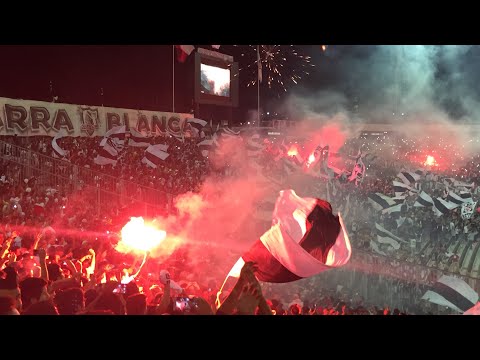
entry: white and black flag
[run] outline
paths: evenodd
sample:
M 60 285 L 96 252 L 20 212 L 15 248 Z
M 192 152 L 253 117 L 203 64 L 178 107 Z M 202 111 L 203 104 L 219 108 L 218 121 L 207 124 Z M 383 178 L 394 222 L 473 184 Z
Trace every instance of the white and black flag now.
M 375 227 L 376 225 L 377 240 L 379 243 L 392 245 L 391 246 L 397 251 L 400 247 L 400 243 L 407 243 L 406 241 L 400 238 L 388 231 L 376 222 Z
M 412 192 L 416 193 L 419 191 L 418 190 L 404 183 L 396 181 L 393 181 L 395 195 L 396 197 L 401 196 L 407 192 Z
M 381 193 L 372 193 L 368 195 L 368 201 L 377 211 L 381 211 L 385 209 L 389 208 L 397 204 L 397 202 L 393 199 Z
M 404 171 L 406 172 L 400 172 L 397 176 L 403 183 L 408 185 L 412 186 L 416 183 L 415 182 L 419 180 L 421 176 L 418 174 L 414 172 L 408 172 Z
M 477 302 L 479 298 L 478 294 L 463 280 L 455 277 L 444 275 L 434 284 L 432 288 L 426 292 L 422 298 L 423 299 L 439 305 L 449 307 L 461 313 L 462 313 L 472 308 Z
M 418 195 L 418 196 L 414 204 L 414 207 L 430 207 L 434 205 L 433 199 L 428 194 L 423 191 Z
M 454 203 L 448 202 L 440 198 L 432 198 L 433 202 L 433 209 L 434 213 L 438 216 L 441 216 L 447 214 L 453 209 L 457 207 L 458 205 Z

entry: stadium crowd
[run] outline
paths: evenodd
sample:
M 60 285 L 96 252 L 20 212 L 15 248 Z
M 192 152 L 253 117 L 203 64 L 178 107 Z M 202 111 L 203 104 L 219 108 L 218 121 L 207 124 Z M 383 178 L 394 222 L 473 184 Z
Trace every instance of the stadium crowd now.
M 159 263 L 148 258 L 139 275 L 127 284 L 120 283 L 139 268 L 139 260 L 133 256 L 122 254 L 115 249 L 117 239 L 114 235 L 135 211 L 130 204 L 118 200 L 118 205 L 97 209 L 96 192 L 88 186 L 92 176 L 98 187 L 112 192 L 125 191 L 137 194 L 139 190 L 155 189 L 158 214 L 170 214 L 176 210 L 170 205 L 174 196 L 190 191 L 198 192 L 207 175 L 224 176 L 229 173 L 223 168 L 214 168 L 200 150 L 195 139 L 186 138 L 181 141 L 171 137 L 160 137 L 154 141 L 169 145 L 169 157 L 154 170 L 140 161 L 145 149 L 126 146 L 115 165 L 98 166 L 93 160 L 98 153 L 100 139 L 93 138 L 62 138 L 59 145 L 68 152 L 68 161 L 62 169 L 52 157 L 51 137 L 1 137 L 6 143 L 0 165 L 0 193 L 2 197 L 0 269 L 3 273 L 0 283 L 0 314 L 229 314 L 341 315 L 370 314 L 441 313 L 445 310 L 420 300 L 422 293 L 444 273 L 455 273 L 479 289 L 479 282 L 468 275 L 477 264 L 480 224 L 476 211 L 468 220 L 463 218 L 458 207 L 441 216 L 436 216 L 431 208 L 414 206 L 418 192 L 405 192 L 405 202 L 399 212 L 385 213 L 374 208 L 367 198 L 372 193 L 380 193 L 393 198 L 395 193 L 392 183 L 403 164 L 395 160 L 395 169 L 379 156 L 368 164 L 362 182 L 355 184 L 344 179 L 315 178 L 307 192 L 329 200 L 335 210 L 344 214 L 353 247 L 359 250 L 348 266 L 337 274 L 349 273 L 349 281 L 332 276 L 333 280 L 320 276 L 284 286 L 258 283 L 254 277 L 255 265 L 247 263 L 237 284 L 227 299 L 217 311 L 214 303 L 222 280 L 213 275 L 206 276 L 220 261 L 213 251 L 202 251 L 203 257 L 192 259 L 196 249 L 191 245 L 177 249 L 169 258 Z M 466 165 L 454 171 L 435 171 L 443 178 L 449 177 L 476 184 L 479 173 L 480 156 L 464 159 Z M 51 177 L 25 177 L 24 166 L 19 158 L 50 165 L 63 180 L 50 183 Z M 399 297 L 371 304 L 374 297 L 366 295 L 354 273 L 356 268 L 371 274 L 373 267 L 383 275 L 369 274 L 369 291 L 378 294 L 398 292 Z M 376 223 L 405 241 L 397 248 L 388 244 L 371 245 L 376 236 Z M 433 197 L 446 197 L 445 186 L 440 180 L 428 180 L 424 177 L 416 183 Z M 283 172 L 283 166 L 274 166 L 273 155 L 267 155 L 261 161 L 269 165 L 270 176 Z M 344 154 L 355 154 L 359 143 L 357 139 L 346 144 L 341 150 Z M 14 146 L 22 147 L 29 155 L 12 156 Z M 408 153 L 406 146 L 415 146 L 404 141 L 402 147 L 396 147 L 396 154 Z M 377 138 L 376 145 L 363 141 L 364 150 L 372 152 L 379 142 Z M 472 201 L 478 201 L 477 186 L 468 189 L 472 195 Z M 230 257 L 232 265 L 238 256 L 232 253 Z M 138 186 L 122 188 L 122 183 Z

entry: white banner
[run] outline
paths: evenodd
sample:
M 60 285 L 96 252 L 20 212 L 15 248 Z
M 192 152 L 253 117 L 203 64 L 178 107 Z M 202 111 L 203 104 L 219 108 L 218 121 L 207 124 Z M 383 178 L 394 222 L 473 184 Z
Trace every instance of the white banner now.
M 91 106 L 45 102 L 30 100 L 19 100 L 0 97 L 0 135 L 37 136 L 37 135 L 54 137 L 61 129 L 65 129 L 67 136 L 102 136 L 114 126 L 126 125 L 127 129 L 134 128 L 143 134 L 149 136 L 153 136 L 169 132 L 179 135 L 189 127 L 185 120 L 189 118 L 194 118 L 192 114 L 162 112 Z

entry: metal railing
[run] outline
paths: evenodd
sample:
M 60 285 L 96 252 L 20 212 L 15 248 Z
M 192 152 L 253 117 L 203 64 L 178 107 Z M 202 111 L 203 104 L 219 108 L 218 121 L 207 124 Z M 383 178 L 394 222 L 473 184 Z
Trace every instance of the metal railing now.
M 37 180 L 37 186 L 41 191 L 51 187 L 67 194 L 78 191 L 95 191 L 96 205 L 98 215 L 104 209 L 111 209 L 117 207 L 129 206 L 134 207 L 138 214 L 147 217 L 153 217 L 164 212 L 166 208 L 171 208 L 173 196 L 164 191 L 149 187 L 130 181 L 111 176 L 101 172 L 78 166 L 69 162 L 47 156 L 0 140 L 0 157 L 3 165 L 8 165 L 5 169 L 9 178 L 13 179 L 16 184 L 22 183 L 23 179 L 35 176 Z M 475 288 L 480 291 L 480 277 L 468 272 L 469 275 L 451 272 L 437 267 L 432 267 L 400 260 L 396 261 L 413 269 L 452 275 L 461 276 Z M 370 260 L 373 256 L 388 267 L 386 262 L 395 260 L 394 258 L 386 257 L 356 248 L 355 255 L 352 259 L 352 264 L 360 265 L 369 263 L 365 257 L 366 255 Z M 408 273 L 404 280 L 424 282 L 426 278 L 411 278 Z M 403 278 L 398 271 L 398 277 Z
M 95 191 L 97 202 L 96 206 L 98 214 L 103 209 L 115 206 L 134 206 L 140 216 L 154 216 L 165 211 L 165 208 L 171 206 L 173 196 L 164 191 L 141 185 L 137 183 L 116 177 L 58 159 L 53 158 L 0 140 L 0 156 L 3 160 L 3 165 L 7 165 L 8 174 L 18 185 L 23 179 L 33 177 L 37 178 L 37 186 L 42 190 L 49 188 L 54 188 L 65 193 L 70 193 L 84 189 Z

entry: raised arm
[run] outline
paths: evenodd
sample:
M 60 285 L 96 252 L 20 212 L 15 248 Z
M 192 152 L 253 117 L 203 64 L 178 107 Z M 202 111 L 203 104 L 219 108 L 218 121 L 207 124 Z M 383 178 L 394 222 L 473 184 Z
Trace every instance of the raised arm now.
M 241 296 L 244 291 L 249 291 L 246 288 L 249 283 L 249 279 L 252 275 L 254 277 L 253 273 L 256 269 L 253 262 L 246 262 L 242 269 L 238 280 L 231 292 L 217 310 L 217 314 L 222 315 L 226 315 L 233 314 L 237 308 L 239 300 Z

